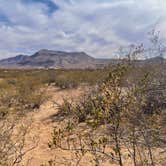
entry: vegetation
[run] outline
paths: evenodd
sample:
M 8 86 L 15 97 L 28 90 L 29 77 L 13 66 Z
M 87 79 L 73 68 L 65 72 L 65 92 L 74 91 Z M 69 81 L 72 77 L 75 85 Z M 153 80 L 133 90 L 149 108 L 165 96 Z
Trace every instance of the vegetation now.
M 140 63 L 135 59 L 137 55 L 142 54 L 143 46 L 133 47 L 127 55 L 127 60 L 120 60 L 118 64 L 116 63 L 102 69 L 71 70 L 53 69 L 15 70 L 0 70 L 0 161 L 0 165 L 10 166 L 11 165 L 16 166 L 20 164 L 25 154 L 33 149 L 37 147 L 38 141 L 34 137 L 34 143 L 29 149 L 25 149 L 25 138 L 31 125 L 31 120 L 23 121 L 23 119 L 28 112 L 39 109 L 42 104 L 48 97 L 45 92 L 49 86 L 54 87 L 59 87 L 60 90 L 70 88 L 76 88 L 80 86 L 85 86 L 89 88 L 89 91 L 81 97 L 79 101 L 72 101 L 67 99 L 59 106 L 58 118 L 57 118 L 63 125 L 58 128 L 56 127 L 53 132 L 52 137 L 48 145 L 52 150 L 56 149 L 66 151 L 72 155 L 71 162 L 67 157 L 63 156 L 58 161 L 54 159 L 48 162 L 50 166 L 58 164 L 73 165 L 93 165 L 98 166 L 104 163 L 109 165 L 114 164 L 122 166 L 124 165 L 145 166 L 166 165 L 166 67 L 163 62 L 151 63 Z
M 31 122 L 30 118 L 27 122 L 23 123 L 22 119 L 26 114 L 27 112 L 32 111 L 39 108 L 41 105 L 48 97 L 45 92 L 48 86 L 57 86 L 62 89 L 67 88 L 73 88 L 79 85 L 84 84 L 88 84 L 92 85 L 95 84 L 103 78 L 106 72 L 107 71 L 101 70 L 52 70 L 54 69 L 46 70 L 11 70 L 1 69 L 0 72 L 0 134 L 0 165 L 17 165 L 21 162 L 24 155 L 30 150 L 31 150 L 37 146 L 36 140 L 34 140 L 34 145 L 29 149 L 24 150 L 25 142 L 25 138 L 28 133 Z
M 140 46 L 131 46 L 127 55 L 127 60 L 122 61 L 118 64 L 113 65 L 107 69 L 107 77 L 97 84 L 97 86 L 87 94 L 81 98 L 79 102 L 73 102 L 66 100 L 59 107 L 59 115 L 68 120 L 65 127 L 55 128 L 53 134 L 52 139 L 49 143 L 49 147 L 52 149 L 60 149 L 65 151 L 69 151 L 72 155 L 71 161 L 66 157 L 63 162 L 72 165 L 94 165 L 98 166 L 104 163 L 109 164 L 107 165 L 116 164 L 121 166 L 125 165 L 144 166 L 166 165 L 166 158 L 165 154 L 166 150 L 166 141 L 165 137 L 166 131 L 165 125 L 166 119 L 166 70 L 165 66 L 162 62 L 156 63 L 138 64 L 136 58 L 139 54 L 143 54 L 145 50 L 142 45 Z M 156 44 L 158 39 L 155 35 L 152 42 L 161 52 L 161 46 Z M 57 160 L 51 160 L 48 165 L 56 165 Z
M 74 88 L 81 85 L 89 85 L 92 87 L 88 94 L 82 96 L 79 102 L 73 102 L 68 100 L 64 100 L 63 104 L 59 106 L 59 115 L 69 120 L 64 128 L 55 128 L 52 141 L 49 144 L 50 148 L 60 148 L 64 150 L 68 150 L 77 156 L 75 162 L 79 165 L 86 155 L 91 155 L 92 164 L 99 165 L 103 162 L 116 163 L 120 165 L 124 165 L 126 159 L 132 161 L 133 165 L 165 165 L 165 124 L 166 116 L 165 112 L 166 108 L 166 91 L 165 87 L 166 83 L 164 68 L 160 65 L 156 67 L 149 65 L 138 66 L 134 63 L 129 63 L 123 62 L 123 63 L 99 70 L 52 70 L 1 70 L 0 75 L 1 79 L 0 84 L 1 89 L 0 94 L 0 98 L 1 138 L 0 143 L 2 148 L 0 150 L 1 165 L 18 165 L 22 158 L 25 154 L 24 147 L 25 136 L 28 131 L 28 127 L 20 124 L 20 120 L 27 111 L 31 111 L 39 108 L 46 98 L 44 91 L 49 85 L 54 86 L 58 86 L 63 89 L 66 88 Z M 13 139 L 13 134 L 16 127 L 19 132 L 14 135 L 20 139 Z M 36 147 L 38 143 L 35 143 L 30 150 Z M 54 160 L 49 162 L 53 164 Z M 85 127 L 83 130 L 82 125 Z
M 111 163 L 117 163 L 121 166 L 123 166 L 126 159 L 126 153 L 127 155 L 127 159 L 132 161 L 132 165 L 164 165 L 166 160 L 163 160 L 162 155 L 165 151 L 165 127 L 164 123 L 166 116 L 165 112 L 166 108 L 165 102 L 166 90 L 162 86 L 166 84 L 166 80 L 162 78 L 156 82 L 156 79 L 147 68 L 141 67 L 136 71 L 134 65 L 120 64 L 112 68 L 107 78 L 100 84 L 96 90 L 87 95 L 77 103 L 72 103 L 65 100 L 63 104 L 59 108 L 61 116 L 65 116 L 69 120 L 64 129 L 59 129 L 55 128 L 52 141 L 48 144 L 52 148 L 58 148 L 71 151 L 77 156 L 79 156 L 76 162 L 79 165 L 81 161 L 87 154 L 92 156 L 92 162 L 95 165 L 99 165 L 104 162 L 108 161 Z M 81 131 L 80 124 L 87 126 L 85 130 Z M 153 70 L 156 75 L 161 74 L 154 70 Z M 135 79 L 135 75 L 139 75 L 140 77 Z

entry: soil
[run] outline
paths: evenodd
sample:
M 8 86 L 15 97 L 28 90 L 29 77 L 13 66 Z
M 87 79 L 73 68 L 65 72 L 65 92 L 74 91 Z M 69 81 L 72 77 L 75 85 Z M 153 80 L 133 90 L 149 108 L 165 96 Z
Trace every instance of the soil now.
M 26 136 L 26 142 L 25 151 L 28 151 L 23 158 L 21 165 L 38 166 L 42 164 L 48 164 L 48 161 L 54 158 L 56 152 L 49 149 L 48 144 L 51 139 L 53 128 L 59 126 L 60 124 L 52 119 L 54 116 L 58 111 L 57 104 L 61 104 L 62 103 L 64 98 L 72 99 L 73 98 L 78 98 L 81 94 L 83 91 L 82 92 L 82 88 L 67 90 L 61 90 L 57 88 L 53 87 L 49 87 L 47 93 L 49 94 L 49 98 L 40 108 L 40 109 L 33 112 L 28 113 L 24 119 L 24 120 L 27 124 L 27 121 L 31 121 L 31 124 L 30 129 L 27 135 Z M 59 152 L 57 156 L 61 156 L 61 152 Z M 29 151 L 34 145 L 35 148 Z

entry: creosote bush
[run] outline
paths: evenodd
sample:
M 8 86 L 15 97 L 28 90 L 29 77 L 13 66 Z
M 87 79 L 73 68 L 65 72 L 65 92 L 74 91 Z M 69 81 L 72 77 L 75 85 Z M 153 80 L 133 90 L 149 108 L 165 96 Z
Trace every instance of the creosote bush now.
M 0 165 L 10 166 L 11 165 L 20 165 L 24 155 L 31 150 L 36 147 L 36 139 L 33 146 L 25 151 L 25 138 L 31 123 L 22 121 L 27 112 L 39 109 L 41 105 L 47 98 L 45 91 L 47 91 L 48 86 L 57 86 L 62 89 L 70 88 L 74 88 L 80 85 L 84 84 L 88 84 L 92 85 L 99 81 L 104 76 L 106 72 L 103 70 L 55 70 L 51 69 L 47 70 L 40 70 L 36 69 L 32 70 L 28 69 L 26 70 L 22 69 L 18 70 L 12 70 L 0 69 L 0 132 Z
M 73 103 L 66 100 L 59 109 L 66 118 L 69 117 L 69 121 L 63 129 L 59 129 L 55 128 L 52 141 L 49 144 L 50 148 L 59 148 L 63 150 L 67 150 L 74 153 L 79 158 L 76 162 L 79 166 L 84 157 L 86 161 L 86 155 L 91 155 L 93 165 L 99 165 L 104 162 L 115 163 L 123 166 L 126 160 L 129 160 L 131 164 L 136 166 L 139 165 L 162 165 L 166 164 L 164 160 L 165 159 L 164 154 L 166 146 L 165 141 L 165 127 L 162 122 L 165 117 L 166 106 L 165 105 L 165 96 L 166 92 L 162 85 L 166 83 L 161 76 L 162 81 L 159 84 L 155 82 L 156 77 L 144 66 L 140 66 L 136 72 L 134 64 L 121 63 L 112 68 L 107 78 L 100 84 L 99 84 L 97 89 L 82 98 L 79 103 Z M 79 128 L 80 124 L 84 124 L 88 127 L 80 133 Z M 135 78 L 133 74 L 139 75 L 139 78 Z M 155 91 L 160 89 L 160 91 Z

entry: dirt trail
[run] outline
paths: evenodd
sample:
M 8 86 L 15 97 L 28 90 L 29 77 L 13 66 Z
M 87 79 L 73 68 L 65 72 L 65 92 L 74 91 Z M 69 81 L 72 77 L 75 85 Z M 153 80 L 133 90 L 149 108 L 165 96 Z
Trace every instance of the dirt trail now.
M 69 159 L 73 159 L 70 153 L 60 150 L 53 150 L 52 152 L 48 146 L 49 141 L 51 140 L 51 136 L 53 129 L 56 125 L 58 128 L 61 124 L 56 121 L 53 121 L 52 117 L 58 112 L 58 108 L 56 107 L 55 102 L 59 104 L 63 103 L 63 98 L 74 99 L 78 99 L 80 95 L 84 92 L 85 92 L 85 89 L 81 88 L 70 90 L 60 90 L 57 88 L 53 87 L 49 87 L 47 92 L 50 96 L 50 98 L 43 104 L 39 110 L 32 112 L 28 113 L 26 117 L 22 121 L 26 123 L 29 121 L 31 122 L 30 129 L 26 137 L 26 149 L 30 149 L 31 147 L 35 145 L 36 141 L 38 144 L 34 149 L 30 151 L 24 156 L 22 161 L 20 165 L 23 166 L 39 166 L 47 164 L 49 160 L 54 159 L 55 154 L 58 160 L 56 161 L 64 162 L 60 160 L 64 157 L 65 157 Z M 132 161 L 128 158 L 128 150 L 127 152 L 125 148 L 124 151 L 124 165 L 127 166 L 133 165 Z M 87 158 L 81 162 L 83 162 L 82 166 L 83 165 L 87 165 L 88 161 Z M 102 164 L 104 165 L 102 166 L 109 166 L 110 164 L 111 163 L 107 162 Z M 61 163 L 57 163 L 57 166 L 58 166 L 65 165 Z M 113 166 L 115 166 L 118 164 L 111 164 Z
M 26 120 L 32 119 L 30 130 L 27 135 L 26 138 L 26 149 L 28 149 L 35 145 L 37 141 L 39 143 L 38 144 L 36 148 L 28 152 L 23 158 L 23 160 L 21 164 L 25 165 L 29 164 L 29 166 L 39 166 L 42 164 L 46 164 L 49 160 L 54 158 L 55 154 L 55 152 L 51 151 L 48 147 L 48 143 L 51 138 L 51 134 L 54 126 L 58 126 L 59 125 L 57 122 L 53 122 L 50 117 L 57 113 L 58 111 L 54 103 L 56 102 L 56 103 L 60 104 L 63 102 L 63 98 L 78 98 L 82 92 L 81 88 L 70 90 L 60 90 L 56 88 L 49 88 L 48 90 L 48 94 L 52 96 L 43 104 L 39 110 L 32 112 L 28 113 L 25 119 Z

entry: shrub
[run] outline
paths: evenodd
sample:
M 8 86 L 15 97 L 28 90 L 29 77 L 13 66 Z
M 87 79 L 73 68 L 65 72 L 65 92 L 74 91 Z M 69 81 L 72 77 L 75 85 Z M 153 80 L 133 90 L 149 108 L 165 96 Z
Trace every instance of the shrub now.
M 123 149 L 127 149 L 133 165 L 152 165 L 159 164 L 161 159 L 158 153 L 153 151 L 158 148 L 161 153 L 164 149 L 165 145 L 163 145 L 164 141 L 164 133 L 161 129 L 161 125 L 160 120 L 163 119 L 163 112 L 166 108 L 164 104 L 158 105 L 159 99 L 161 103 L 163 101 L 158 98 L 157 100 L 150 100 L 150 102 L 154 104 L 149 107 L 149 96 L 156 98 L 153 96 L 161 96 L 157 94 L 154 87 L 154 83 L 152 75 L 147 74 L 148 71 L 141 73 L 142 77 L 136 80 L 131 79 L 131 75 L 129 75 L 134 68 L 125 64 L 121 64 L 113 67 L 108 77 L 103 83 L 98 86 L 97 90 L 91 92 L 78 103 L 70 103 L 66 100 L 60 108 L 60 111 L 65 112 L 65 116 L 71 116 L 78 121 L 70 120 L 65 128 L 59 130 L 55 129 L 53 136 L 53 140 L 50 144 L 50 147 L 60 148 L 64 150 L 69 150 L 81 158 L 85 156 L 86 153 L 90 153 L 93 157 L 97 166 L 103 158 L 112 162 L 116 162 L 121 166 L 123 165 L 124 156 Z M 79 123 L 86 123 L 90 127 L 90 132 L 83 134 L 84 132 L 79 133 Z M 147 114 L 146 109 L 154 110 L 149 114 Z M 152 85 L 154 94 L 152 95 L 150 91 Z M 129 77 L 127 84 L 123 82 Z M 163 111 L 157 112 L 160 107 Z M 75 141 L 73 144 L 73 136 Z M 70 127 L 72 122 L 72 128 Z M 102 131 L 99 129 L 102 128 Z

